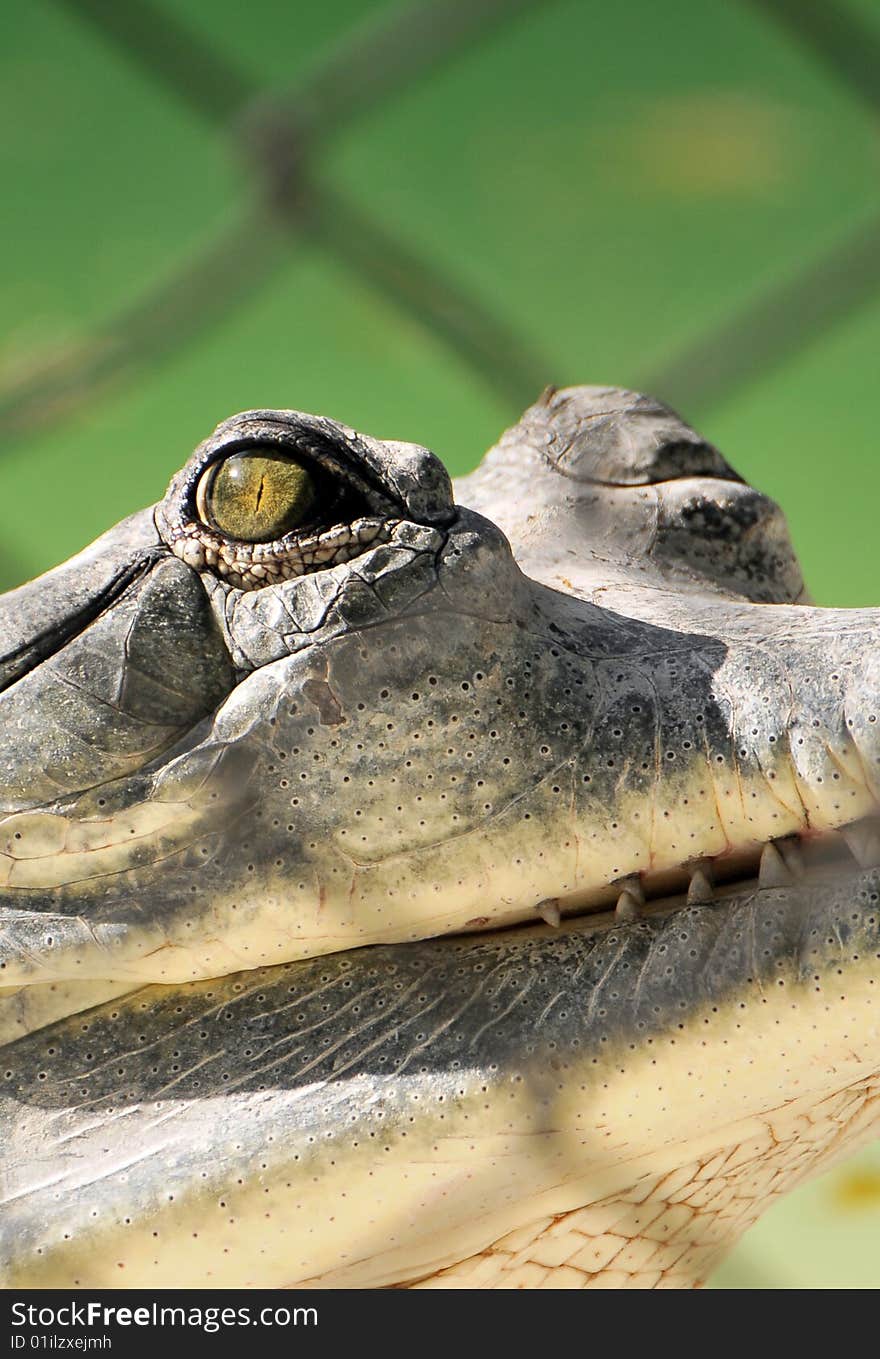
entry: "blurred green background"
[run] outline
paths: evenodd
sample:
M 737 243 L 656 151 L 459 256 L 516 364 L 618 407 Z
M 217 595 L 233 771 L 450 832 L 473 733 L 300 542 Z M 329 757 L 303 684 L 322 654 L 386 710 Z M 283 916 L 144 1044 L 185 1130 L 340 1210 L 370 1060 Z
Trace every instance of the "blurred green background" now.
M 532 3 L 248 0 L 119 0 L 16 0 L 5 7 L 0 68 L 3 286 L 0 356 L 0 583 L 7 587 L 64 558 L 123 515 L 161 496 L 168 478 L 217 420 L 242 407 L 287 406 L 327 413 L 373 433 L 427 443 L 462 473 L 547 381 L 649 386 L 695 421 L 747 477 L 784 504 L 815 598 L 839 605 L 877 604 L 874 525 L 880 478 L 874 433 L 880 312 L 880 22 L 877 0 L 798 4 L 753 0 L 634 0 L 613 7 L 595 0 Z M 870 1151 L 771 1210 L 716 1276 L 720 1287 L 876 1287 L 880 1282 L 880 1156 Z M 274 166 L 274 210 L 267 208 L 267 165 Z

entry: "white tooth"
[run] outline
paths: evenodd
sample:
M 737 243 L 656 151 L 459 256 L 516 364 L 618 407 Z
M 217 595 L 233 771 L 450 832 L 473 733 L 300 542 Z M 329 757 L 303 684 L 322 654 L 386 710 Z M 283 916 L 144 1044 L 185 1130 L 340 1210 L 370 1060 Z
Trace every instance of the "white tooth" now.
M 880 835 L 874 834 L 869 841 L 866 853 L 867 862 L 866 867 L 874 867 L 880 865 Z
M 561 919 L 560 909 L 558 903 L 555 899 L 549 899 L 540 903 L 537 908 L 538 912 L 547 924 L 555 928 L 559 927 Z
M 802 850 L 799 842 L 796 837 L 778 840 L 776 845 L 787 867 L 795 878 L 802 878 L 805 874 L 805 867 Z
M 764 846 L 761 856 L 758 875 L 759 888 L 785 887 L 792 885 L 794 879 L 779 850 L 772 842 Z
M 637 903 L 642 906 L 645 904 L 645 897 L 644 890 L 641 878 L 639 874 L 633 874 L 625 878 L 619 880 L 616 885 L 621 892 L 628 892 Z
M 711 902 L 714 898 L 714 891 L 712 879 L 712 870 L 708 861 L 702 860 L 695 862 L 691 867 L 691 876 L 687 896 L 688 904 L 697 904 Z
M 876 867 L 880 862 L 880 834 L 874 826 L 863 822 L 853 824 L 842 829 L 842 835 L 853 856 L 862 868 Z
M 622 921 L 631 921 L 639 918 L 643 901 L 637 900 L 630 890 L 626 889 L 619 894 L 615 909 L 615 916 Z

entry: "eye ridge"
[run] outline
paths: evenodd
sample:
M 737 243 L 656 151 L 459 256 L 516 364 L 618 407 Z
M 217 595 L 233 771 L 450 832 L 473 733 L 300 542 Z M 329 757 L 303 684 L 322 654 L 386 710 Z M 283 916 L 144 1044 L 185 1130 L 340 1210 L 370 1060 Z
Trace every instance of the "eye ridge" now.
M 172 554 L 199 573 L 209 573 L 231 587 L 247 592 L 340 566 L 399 537 L 402 524 L 444 525 L 457 518 L 449 477 L 434 455 L 416 445 L 384 445 L 336 422 L 298 411 L 245 411 L 223 423 L 195 449 L 187 464 L 173 477 L 165 497 L 156 510 L 156 526 Z M 269 515 L 276 508 L 272 482 L 253 475 L 247 489 L 247 520 L 211 513 L 215 499 L 206 495 L 230 461 L 252 454 L 292 463 L 317 484 L 317 495 L 292 497 L 298 504 L 293 514 Z

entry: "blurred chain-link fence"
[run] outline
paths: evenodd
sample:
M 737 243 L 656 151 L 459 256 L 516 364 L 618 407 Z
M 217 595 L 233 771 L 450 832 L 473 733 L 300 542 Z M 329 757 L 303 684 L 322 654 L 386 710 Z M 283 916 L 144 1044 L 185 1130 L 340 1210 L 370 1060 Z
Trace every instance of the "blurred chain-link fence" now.
M 358 119 L 510 24 L 526 10 L 551 7 L 554 0 L 433 0 L 380 11 L 371 23 L 351 30 L 287 92 L 266 94 L 252 74 L 169 11 L 150 0 L 56 0 L 84 24 L 92 25 L 135 66 L 228 141 L 242 165 L 244 186 L 238 220 L 123 312 L 106 318 L 79 345 L 0 388 L 0 440 L 5 441 L 93 402 L 112 378 L 135 380 L 142 366 L 172 359 L 177 350 L 224 317 L 284 265 L 289 237 L 315 240 L 342 265 L 439 337 L 513 409 L 531 400 L 552 373 L 552 363 L 519 328 L 447 270 L 439 269 L 396 235 L 389 223 L 343 193 L 321 174 L 325 144 Z M 759 378 L 880 292 L 880 217 L 868 221 L 806 266 L 636 381 L 688 410 L 704 410 Z M 751 0 L 866 104 L 872 114 L 880 115 L 880 37 L 852 7 L 820 0 Z

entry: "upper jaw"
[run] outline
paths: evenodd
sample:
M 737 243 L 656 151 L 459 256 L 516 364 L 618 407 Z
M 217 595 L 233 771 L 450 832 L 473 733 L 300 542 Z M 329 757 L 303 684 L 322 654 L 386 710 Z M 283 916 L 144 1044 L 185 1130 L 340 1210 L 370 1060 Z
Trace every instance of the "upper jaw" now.
M 694 541 L 699 503 L 742 494 L 742 485 L 708 447 L 649 411 L 652 446 L 667 480 L 616 485 L 560 472 L 554 408 L 545 404 L 522 438 L 514 431 L 467 486 L 478 506 L 490 501 L 530 573 L 524 575 L 499 527 L 469 510 L 452 508 L 445 473 L 426 450 L 365 439 L 337 423 L 289 412 L 251 412 L 224 423 L 173 482 L 161 507 L 107 536 L 79 563 L 96 599 L 126 559 L 141 570 L 84 630 L 54 622 L 63 646 L 0 698 L 31 707 L 79 665 L 81 739 L 100 711 L 111 762 L 98 790 L 87 786 L 94 752 L 45 771 L 36 745 L 25 759 L 11 721 L 3 856 L 7 976 L 12 984 L 177 980 L 358 945 L 521 921 L 602 905 L 623 881 L 631 902 L 689 864 L 723 879 L 738 853 L 757 859 L 763 845 L 792 835 L 824 833 L 874 814 L 878 796 L 877 614 L 758 605 L 747 595 L 767 593 L 767 543 L 781 532 L 776 508 L 739 501 L 736 589 L 720 586 L 718 563 L 730 556 L 729 534 L 710 534 L 703 558 L 675 556 L 682 512 Z M 326 445 L 402 513 L 386 542 L 337 565 L 248 591 L 169 553 L 185 538 L 195 483 L 205 466 L 228 451 L 266 439 Z M 177 720 L 132 746 L 129 731 L 143 733 L 159 684 L 179 697 Z M 802 588 L 782 550 L 775 554 L 779 592 L 794 597 Z M 670 498 L 636 535 L 639 508 L 663 493 Z M 64 591 L 70 567 L 42 582 L 48 602 Z M 132 660 L 131 637 L 156 661 L 152 677 Z M 557 462 L 535 445 L 535 419 L 545 431 Z M 48 914 L 54 917 L 51 949 L 42 943 Z

